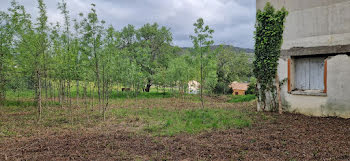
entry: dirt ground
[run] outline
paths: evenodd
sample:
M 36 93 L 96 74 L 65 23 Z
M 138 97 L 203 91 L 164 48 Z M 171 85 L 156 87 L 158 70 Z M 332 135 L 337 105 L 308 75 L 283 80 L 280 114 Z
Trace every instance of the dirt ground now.
M 278 115 L 273 113 L 265 113 L 256 118 L 255 122 L 251 127 L 240 129 L 235 129 L 205 132 L 195 135 L 185 134 L 181 134 L 170 137 L 166 137 L 154 136 L 132 132 L 119 126 L 111 126 L 107 128 L 92 128 L 84 130 L 68 130 L 64 132 L 52 133 L 38 137 L 38 136 L 5 139 L 0 142 L 0 160 L 337 160 L 350 160 L 350 120 L 335 118 L 321 118 L 309 117 L 301 115 L 289 114 Z

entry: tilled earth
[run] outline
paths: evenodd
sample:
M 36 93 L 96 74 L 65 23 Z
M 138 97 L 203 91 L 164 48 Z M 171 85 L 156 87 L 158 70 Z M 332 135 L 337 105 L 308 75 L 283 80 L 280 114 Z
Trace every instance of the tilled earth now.
M 54 133 L 38 137 L 31 137 L 7 139 L 0 142 L 0 160 L 337 160 L 350 160 L 350 120 L 335 118 L 318 118 L 292 114 L 276 115 L 278 114 L 265 113 L 268 119 L 259 118 L 250 128 L 204 132 L 196 135 L 182 134 L 170 137 L 161 137 L 129 132 L 121 128 L 113 130 L 92 130 L 58 133 Z

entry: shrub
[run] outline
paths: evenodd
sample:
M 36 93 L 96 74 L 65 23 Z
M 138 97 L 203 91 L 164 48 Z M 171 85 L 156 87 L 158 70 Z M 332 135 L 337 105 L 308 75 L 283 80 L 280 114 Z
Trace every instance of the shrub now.
M 255 100 L 256 96 L 254 95 L 238 95 L 236 96 L 232 96 L 230 100 L 227 102 L 232 103 L 245 102 L 249 102 L 253 100 Z

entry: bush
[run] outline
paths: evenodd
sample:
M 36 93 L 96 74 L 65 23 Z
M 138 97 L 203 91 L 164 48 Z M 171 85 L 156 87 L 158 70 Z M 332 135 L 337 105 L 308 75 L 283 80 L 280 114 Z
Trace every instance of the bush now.
M 249 102 L 253 100 L 255 100 L 256 96 L 254 95 L 238 95 L 236 96 L 232 96 L 230 100 L 227 102 L 232 103 L 245 102 Z
M 228 83 L 222 82 L 218 82 L 215 88 L 214 89 L 214 93 L 219 94 L 232 94 L 232 88 L 230 88 Z
M 246 94 L 251 95 L 256 95 L 257 94 L 256 87 L 256 83 L 250 83 L 248 87 L 248 91 L 247 89 Z

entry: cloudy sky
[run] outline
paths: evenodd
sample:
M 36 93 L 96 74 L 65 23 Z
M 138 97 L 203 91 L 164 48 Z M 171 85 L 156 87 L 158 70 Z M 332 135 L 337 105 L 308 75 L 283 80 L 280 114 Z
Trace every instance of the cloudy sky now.
M 90 5 L 92 3 L 96 4 L 99 18 L 105 20 L 108 24 L 112 24 L 115 28 L 120 29 L 128 24 L 139 27 L 146 23 L 151 23 L 156 22 L 171 29 L 174 39 L 174 45 L 185 47 L 192 45 L 189 37 L 193 32 L 193 23 L 200 17 L 204 18 L 205 22 L 215 30 L 214 36 L 215 44 L 226 44 L 233 45 L 238 47 L 253 48 L 254 44 L 253 37 L 255 18 L 255 0 L 66 0 L 73 18 L 81 12 L 86 13 L 89 11 Z M 47 5 L 49 21 L 52 22 L 62 21 L 62 17 L 57 9 L 57 3 L 62 0 L 43 0 Z M 36 17 L 38 11 L 36 8 L 37 4 L 36 0 L 16 0 L 21 4 L 25 6 L 28 12 L 32 14 L 32 17 Z M 11 0 L 0 0 L 0 10 L 6 10 L 10 5 Z

